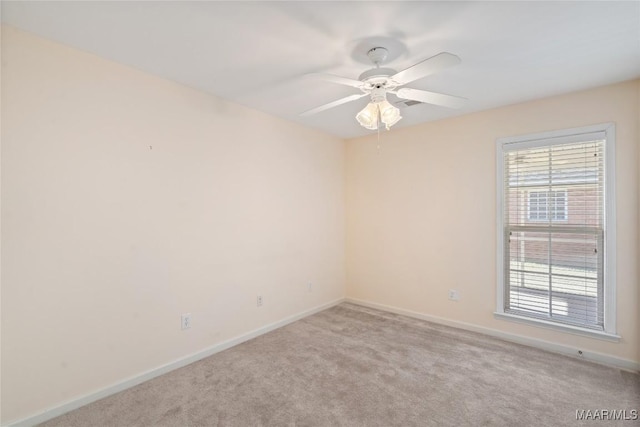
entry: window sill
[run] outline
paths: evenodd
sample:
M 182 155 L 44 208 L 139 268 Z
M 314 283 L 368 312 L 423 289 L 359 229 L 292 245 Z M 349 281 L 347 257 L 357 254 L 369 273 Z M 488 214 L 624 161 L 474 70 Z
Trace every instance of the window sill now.
M 612 342 L 619 342 L 621 338 L 619 335 L 612 334 L 569 325 L 565 325 L 538 319 L 529 318 L 506 313 L 494 312 L 494 317 L 498 319 L 510 321 L 554 330 L 567 333 L 589 337 Z

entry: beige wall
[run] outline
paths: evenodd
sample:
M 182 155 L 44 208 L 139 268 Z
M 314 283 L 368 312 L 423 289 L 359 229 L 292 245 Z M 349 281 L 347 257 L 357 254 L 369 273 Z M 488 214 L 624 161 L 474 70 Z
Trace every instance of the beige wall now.
M 637 119 L 635 129 L 636 145 L 638 148 L 638 165 L 636 168 L 636 172 L 638 180 L 638 186 L 637 190 L 638 196 L 637 202 L 638 216 L 638 230 L 635 247 L 637 256 L 636 271 L 637 306 L 636 313 L 636 326 L 637 324 L 636 335 L 639 337 L 637 341 L 637 353 L 640 358 L 640 81 L 638 82 L 637 99 Z
M 376 136 L 349 140 L 346 147 L 347 189 L 347 296 L 410 311 L 600 353 L 640 363 L 638 265 L 639 133 L 638 129 L 640 80 L 501 108 L 381 134 L 381 149 L 377 149 Z M 617 237 L 617 321 L 621 342 L 613 343 L 494 319 L 496 297 L 496 138 L 596 124 L 615 121 L 617 137 L 616 145 Z M 458 289 L 462 297 L 459 302 L 448 301 L 448 289 Z
M 344 296 L 344 147 L 340 140 L 90 55 L 5 27 L 2 32 L 2 422 L 31 415 L 265 325 Z M 180 314 L 192 312 L 193 329 L 180 331 Z M 264 296 L 264 307 L 256 308 L 257 294 Z M 313 281 L 313 292 L 307 292 L 307 281 Z

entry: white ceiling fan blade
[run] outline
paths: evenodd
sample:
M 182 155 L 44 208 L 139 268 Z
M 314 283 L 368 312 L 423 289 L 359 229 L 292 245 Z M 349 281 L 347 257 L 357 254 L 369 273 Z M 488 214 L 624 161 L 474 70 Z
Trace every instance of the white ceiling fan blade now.
M 306 117 L 326 110 L 361 98 L 367 95 L 366 93 L 351 95 L 323 105 L 307 111 L 300 114 L 300 116 Z
M 398 85 L 403 85 L 435 73 L 446 68 L 459 64 L 461 61 L 459 57 L 455 55 L 445 52 L 443 52 L 416 64 L 392 76 L 391 79 L 398 83 Z
M 467 99 L 450 95 L 427 91 L 408 88 L 402 88 L 394 92 L 399 98 L 413 100 L 445 107 L 454 108 L 460 108 L 466 103 Z
M 311 73 L 306 76 L 319 79 L 330 82 L 357 88 L 361 88 L 363 86 L 363 82 L 356 80 L 334 75 L 330 74 L 320 73 Z

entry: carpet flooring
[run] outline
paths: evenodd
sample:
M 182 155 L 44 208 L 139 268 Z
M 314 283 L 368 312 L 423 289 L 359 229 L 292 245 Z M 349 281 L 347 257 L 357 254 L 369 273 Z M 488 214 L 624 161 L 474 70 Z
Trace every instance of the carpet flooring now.
M 503 341 L 486 336 L 350 304 L 344 303 L 179 369 L 41 424 L 48 427 L 99 426 L 475 426 L 557 426 L 598 425 L 598 421 L 576 421 L 576 410 L 626 410 L 626 416 L 631 418 L 631 410 L 640 410 L 640 375 Z M 640 425 L 639 421 L 605 421 L 604 425 Z

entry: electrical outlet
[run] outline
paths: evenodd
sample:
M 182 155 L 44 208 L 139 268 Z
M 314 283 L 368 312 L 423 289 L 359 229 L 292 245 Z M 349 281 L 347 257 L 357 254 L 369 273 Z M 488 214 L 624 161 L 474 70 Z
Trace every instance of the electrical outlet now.
M 460 295 L 458 291 L 450 288 L 448 298 L 453 301 L 457 301 L 460 299 Z
M 260 296 L 257 296 L 257 307 L 261 307 L 263 304 L 263 298 L 260 294 Z
M 183 330 L 191 328 L 191 313 L 186 313 L 181 315 L 181 329 Z
M 307 284 L 308 292 L 312 292 L 313 288 L 313 284 L 310 280 Z

